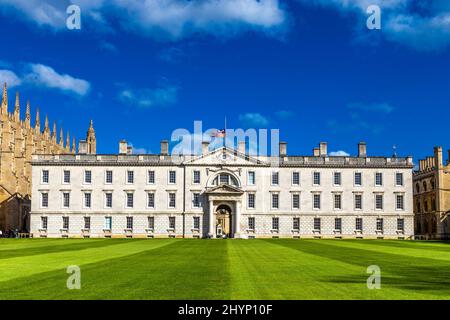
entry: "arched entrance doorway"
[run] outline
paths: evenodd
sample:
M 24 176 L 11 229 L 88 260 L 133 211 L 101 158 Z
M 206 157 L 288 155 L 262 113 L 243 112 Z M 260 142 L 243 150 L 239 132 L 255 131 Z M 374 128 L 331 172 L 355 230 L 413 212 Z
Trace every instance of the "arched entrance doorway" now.
M 231 237 L 232 227 L 232 212 L 231 207 L 225 204 L 222 204 L 217 207 L 216 212 L 216 233 L 217 237 Z

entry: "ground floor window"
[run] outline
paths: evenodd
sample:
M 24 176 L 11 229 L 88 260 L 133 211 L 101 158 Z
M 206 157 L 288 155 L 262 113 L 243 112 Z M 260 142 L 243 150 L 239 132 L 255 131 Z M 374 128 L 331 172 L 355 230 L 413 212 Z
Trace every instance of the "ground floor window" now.
M 86 229 L 90 229 L 90 221 L 91 223 L 90 217 L 84 217 L 84 228 Z
M 363 228 L 363 222 L 362 218 L 356 218 L 355 224 L 355 228 L 357 232 L 358 231 L 361 232 Z
M 169 229 L 171 229 L 175 230 L 176 222 L 175 217 L 169 217 Z
M 129 229 L 133 229 L 133 217 L 126 217 L 126 228 Z
M 255 218 L 253 217 L 249 217 L 248 220 L 248 229 L 251 230 L 255 230 Z
M 342 219 L 340 218 L 335 218 L 335 230 L 337 231 L 341 231 L 342 229 Z
M 383 230 L 383 218 L 377 218 L 376 223 L 376 231 L 382 232 Z
M 402 218 L 398 218 L 397 221 L 397 230 L 400 231 L 404 231 L 404 219 Z
M 112 228 L 112 217 L 105 217 L 105 229 L 107 230 L 111 230 Z
M 321 219 L 319 218 L 314 218 L 314 231 L 320 232 L 321 228 Z
M 153 230 L 154 228 L 154 217 L 148 217 L 148 228 Z
M 69 230 L 69 217 L 65 216 L 64 218 L 63 216 L 63 224 L 62 228 L 67 230 L 68 228 Z
M 272 229 L 275 230 L 279 230 L 279 218 L 277 217 L 273 217 L 272 220 Z
M 200 217 L 193 217 L 193 228 L 196 229 L 200 229 Z
M 45 230 L 47 230 L 48 226 L 48 217 L 41 217 L 41 228 Z
M 293 230 L 298 231 L 299 231 L 300 227 L 300 218 L 296 217 L 294 217 L 293 220 Z

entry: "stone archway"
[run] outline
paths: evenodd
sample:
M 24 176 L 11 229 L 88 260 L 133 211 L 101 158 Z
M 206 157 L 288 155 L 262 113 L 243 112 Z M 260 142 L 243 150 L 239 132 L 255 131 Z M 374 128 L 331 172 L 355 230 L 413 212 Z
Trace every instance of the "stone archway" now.
M 216 211 L 215 218 L 216 216 L 216 224 L 215 222 L 216 229 L 216 233 L 217 237 L 223 237 L 221 236 L 231 237 L 232 235 L 232 225 L 233 227 L 232 211 L 231 207 L 227 204 L 221 204 L 217 206 Z

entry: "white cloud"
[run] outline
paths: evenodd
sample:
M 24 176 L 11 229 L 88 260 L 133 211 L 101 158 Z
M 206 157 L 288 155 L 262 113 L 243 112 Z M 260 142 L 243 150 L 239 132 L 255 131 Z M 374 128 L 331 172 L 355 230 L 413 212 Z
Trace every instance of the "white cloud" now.
M 151 154 L 151 151 L 145 148 L 137 147 L 136 147 L 131 143 L 128 144 L 132 147 L 132 153 L 135 154 Z
M 344 151 L 340 150 L 339 151 L 331 152 L 328 154 L 331 156 L 350 156 L 350 154 Z
M 246 113 L 244 114 L 240 114 L 239 117 L 239 121 L 248 126 L 253 126 L 258 127 L 265 126 L 269 124 L 269 119 L 259 113 Z
M 119 92 L 119 100 L 126 104 L 140 107 L 145 108 L 160 106 L 166 106 L 171 105 L 177 102 L 178 91 L 178 87 L 169 85 L 165 85 L 157 88 L 147 89 L 124 89 Z
M 0 70 L 0 84 L 3 85 L 3 83 L 7 83 L 8 87 L 12 88 L 13 87 L 20 85 L 22 81 L 21 80 L 13 71 L 7 70 Z
M 244 29 L 272 30 L 283 25 L 286 19 L 286 14 L 280 5 L 279 0 L 194 0 L 190 1 L 184 0 L 111 0 L 107 1 L 101 0 L 56 1 L 52 0 L 0 0 L 0 4 L 6 5 L 8 9 L 13 9 L 19 15 L 40 26 L 44 25 L 57 29 L 65 29 L 66 8 L 72 2 L 80 6 L 83 16 L 90 23 L 101 25 L 102 29 L 106 25 L 111 26 L 107 19 L 119 20 L 124 28 L 156 37 L 161 37 L 163 32 L 172 38 L 180 38 L 198 32 L 213 34 L 229 35 L 233 31 Z
M 351 103 L 347 105 L 347 109 L 352 109 L 371 112 L 376 112 L 389 114 L 395 110 L 395 107 L 387 103 L 367 103 L 369 104 L 363 103 Z
M 31 83 L 35 85 L 40 86 L 51 88 L 55 88 L 66 92 L 70 92 L 82 96 L 86 95 L 89 91 L 90 87 L 90 83 L 85 80 L 75 78 L 67 74 L 60 74 L 56 72 L 53 68 L 42 64 L 30 64 L 29 66 L 32 71 L 25 76 L 27 82 Z

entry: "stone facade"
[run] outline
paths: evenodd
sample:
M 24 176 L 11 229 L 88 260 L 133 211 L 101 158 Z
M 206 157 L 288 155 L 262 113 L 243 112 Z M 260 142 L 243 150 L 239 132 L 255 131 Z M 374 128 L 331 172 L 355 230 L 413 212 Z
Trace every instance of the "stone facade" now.
M 427 239 L 450 239 L 450 150 L 448 151 L 449 157 L 446 165 L 444 164 L 442 147 L 434 147 L 434 156 L 419 161 L 419 169 L 413 173 L 414 202 L 415 222 L 416 233 L 419 237 Z
M 0 229 L 4 232 L 10 230 L 29 231 L 29 219 L 31 191 L 31 162 L 33 154 L 75 154 L 75 138 L 70 148 L 70 138 L 68 132 L 64 143 L 63 131 L 61 127 L 58 140 L 56 123 L 53 124 L 53 131 L 50 130 L 48 119 L 46 115 L 43 131 L 41 128 L 39 108 L 36 113 L 34 127 L 31 123 L 30 102 L 26 104 L 25 118 L 21 120 L 19 92 L 16 96 L 13 113 L 8 112 L 8 98 L 6 83 L 4 84 L 0 114 L 1 125 L 0 136 Z
M 362 142 L 357 157 L 328 157 L 326 143 L 315 149 L 313 156 L 287 156 L 285 143 L 280 143 L 280 157 L 245 155 L 246 148 L 240 143 L 238 149 L 222 148 L 208 151 L 208 144 L 204 142 L 201 155 L 172 156 L 168 154 L 168 142 L 162 141 L 160 154 L 132 155 L 125 141 L 121 141 L 118 155 L 34 155 L 32 163 L 32 189 L 31 232 L 34 237 L 215 237 L 224 236 L 238 238 L 282 237 L 365 238 L 412 238 L 414 234 L 412 199 L 412 158 L 369 157 Z

